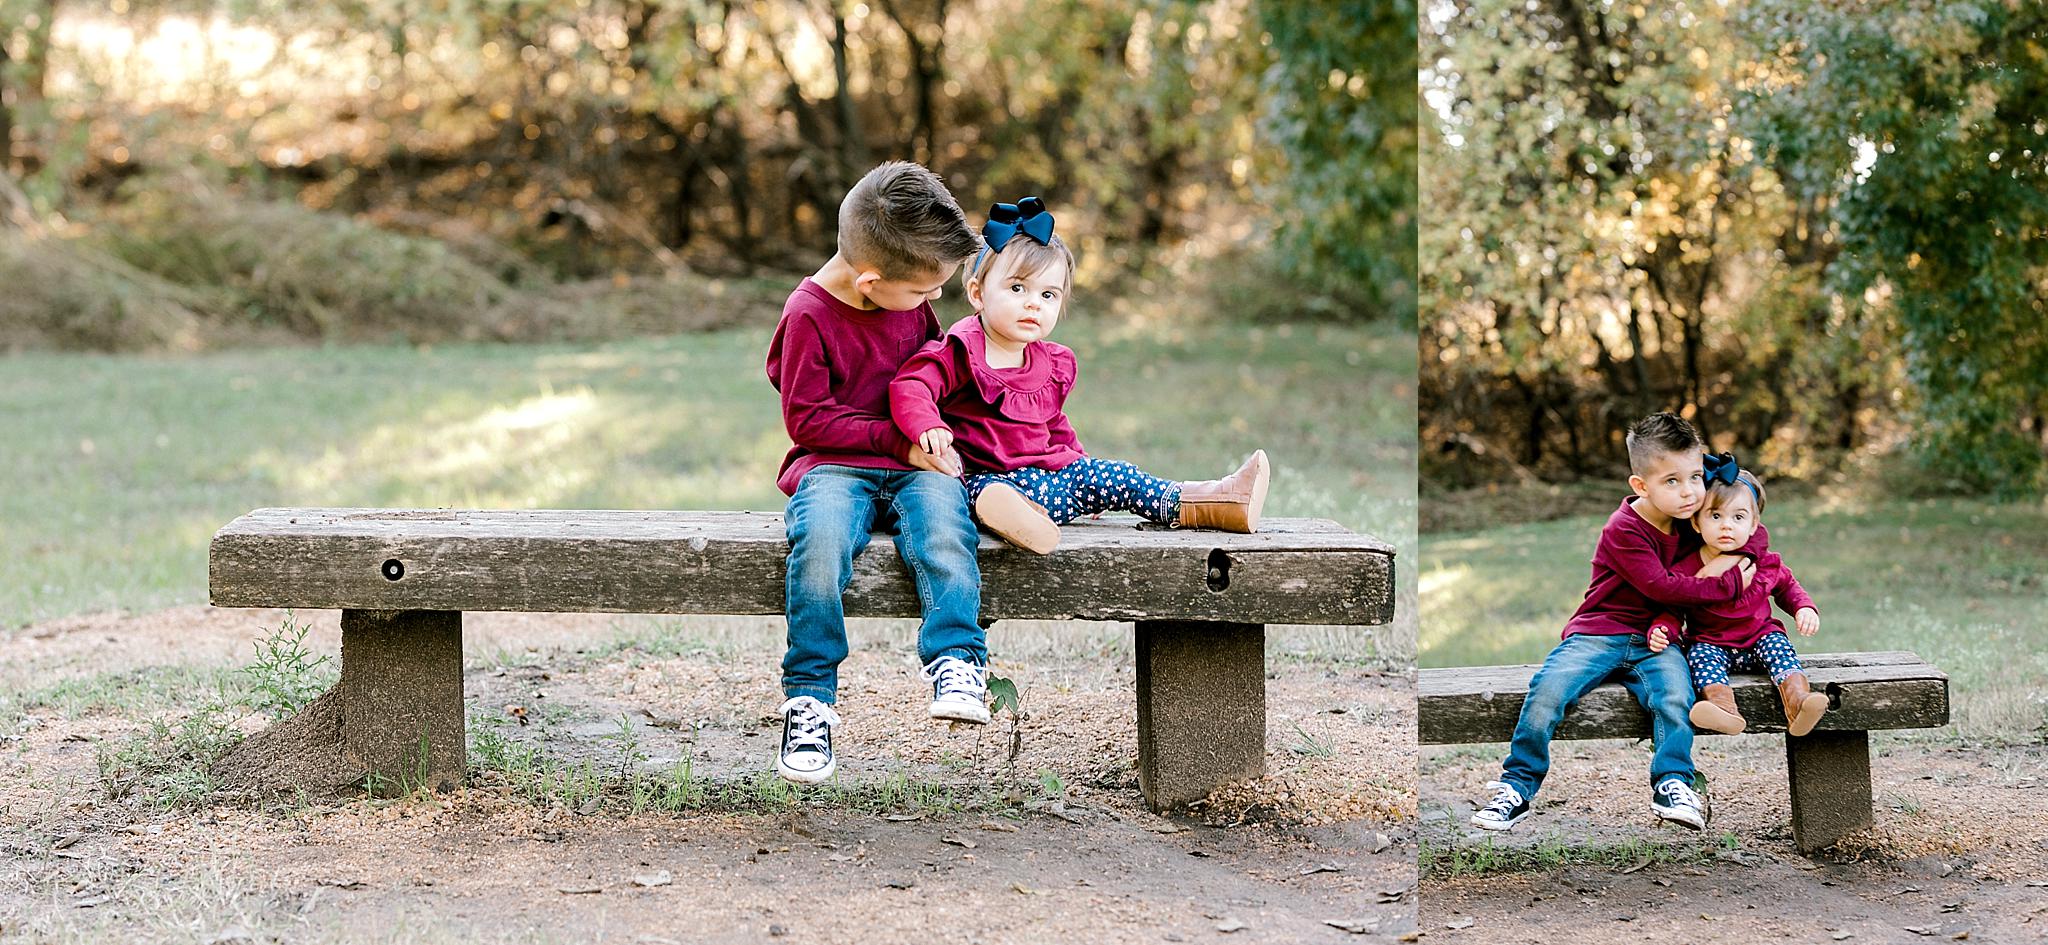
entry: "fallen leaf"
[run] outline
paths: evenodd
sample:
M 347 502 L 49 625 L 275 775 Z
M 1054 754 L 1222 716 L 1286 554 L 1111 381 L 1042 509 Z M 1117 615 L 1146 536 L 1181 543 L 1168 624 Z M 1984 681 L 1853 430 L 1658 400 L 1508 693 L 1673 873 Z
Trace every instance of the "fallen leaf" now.
M 1364 919 L 1348 920 L 1334 919 L 1324 920 L 1324 924 L 1341 930 L 1351 934 L 1363 934 L 1377 930 L 1378 918 Z
M 1234 917 L 1227 917 L 1217 923 L 1215 927 L 1219 932 L 1228 933 L 1233 933 L 1249 927 L 1246 923 Z
M 1391 845 L 1391 840 L 1386 834 L 1375 832 L 1372 840 L 1368 846 L 1368 853 L 1372 854 L 1376 854 L 1386 851 Z
M 669 885 L 672 881 L 672 874 L 666 870 L 660 870 L 652 873 L 637 875 L 632 879 L 635 885 L 645 888 L 650 888 Z
M 892 880 L 884 883 L 883 886 L 889 888 L 906 890 L 912 888 L 916 885 L 914 880 Z
M 963 838 L 953 837 L 942 837 L 942 842 L 964 848 L 971 849 L 975 848 L 979 845 L 974 841 Z
M 602 885 L 589 885 L 585 886 L 556 886 L 558 892 L 570 895 L 593 894 L 601 893 L 603 889 Z
M 365 880 L 353 878 L 349 879 L 324 878 L 317 881 L 319 885 L 348 890 L 364 888 L 368 885 Z
M 52 845 L 52 849 L 57 850 L 62 850 L 75 844 L 84 838 L 85 834 L 81 833 L 73 833 L 55 841 Z
M 1475 921 L 1472 917 L 1464 916 L 1445 923 L 1445 927 L 1450 930 L 1460 930 L 1472 927 Z
M 1019 832 L 1020 828 L 1014 825 L 995 822 L 984 822 L 977 825 L 978 829 L 997 832 L 1008 832 L 1012 833 Z
M 74 901 L 73 906 L 81 909 L 92 908 L 110 901 L 114 898 L 110 895 L 102 895 Z
M 1013 883 L 1012 888 L 1017 892 L 1024 895 L 1037 895 L 1038 891 L 1025 886 L 1021 883 Z
M 909 814 L 888 814 L 883 816 L 883 819 L 894 822 L 905 822 L 916 821 L 924 819 L 926 815 L 923 811 Z
M 1852 937 L 1852 933 L 1845 931 L 1835 931 L 1831 933 L 1831 938 L 1836 941 L 1841 941 Z
M 1342 864 L 1327 863 L 1310 866 L 1299 871 L 1299 875 L 1306 876 L 1324 872 L 1340 872 L 1345 868 Z
M 1930 936 L 1934 933 L 1935 929 L 1910 926 L 1905 926 L 1904 930 L 1920 936 Z

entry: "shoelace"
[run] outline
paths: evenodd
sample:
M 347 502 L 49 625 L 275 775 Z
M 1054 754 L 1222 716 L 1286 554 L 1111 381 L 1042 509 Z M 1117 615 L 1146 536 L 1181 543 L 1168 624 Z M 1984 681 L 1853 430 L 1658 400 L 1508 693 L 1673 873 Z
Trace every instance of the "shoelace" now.
M 927 682 L 936 682 L 936 698 L 944 699 L 950 695 L 972 700 L 986 692 L 986 668 L 974 666 L 956 658 L 942 658 L 923 668 L 922 675 Z
M 1660 784 L 1660 792 L 1676 804 L 1691 807 L 1697 809 L 1702 806 L 1700 796 L 1691 788 L 1678 779 L 1670 779 Z
M 1522 803 L 1523 798 L 1515 788 L 1503 782 L 1491 782 L 1490 785 L 1496 789 L 1492 798 L 1484 809 L 1489 810 L 1496 810 L 1504 815 L 1511 811 L 1515 807 Z
M 841 720 L 830 707 L 813 699 L 799 698 L 785 704 L 783 711 L 787 717 L 792 710 L 796 713 L 790 717 L 789 751 L 797 751 L 808 749 L 821 752 L 827 750 L 830 727 L 838 725 Z

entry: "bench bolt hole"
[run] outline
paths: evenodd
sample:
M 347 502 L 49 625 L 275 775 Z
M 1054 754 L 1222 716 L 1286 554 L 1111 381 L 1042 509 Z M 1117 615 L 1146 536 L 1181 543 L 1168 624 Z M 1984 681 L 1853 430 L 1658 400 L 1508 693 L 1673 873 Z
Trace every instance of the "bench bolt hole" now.
M 1230 578 L 1231 558 L 1221 549 L 1212 549 L 1208 556 L 1206 580 L 1207 586 L 1212 592 L 1221 592 L 1227 589 Z
M 392 581 L 398 581 L 404 576 L 405 570 L 402 562 L 395 558 L 386 560 L 381 567 L 381 572 L 386 579 Z

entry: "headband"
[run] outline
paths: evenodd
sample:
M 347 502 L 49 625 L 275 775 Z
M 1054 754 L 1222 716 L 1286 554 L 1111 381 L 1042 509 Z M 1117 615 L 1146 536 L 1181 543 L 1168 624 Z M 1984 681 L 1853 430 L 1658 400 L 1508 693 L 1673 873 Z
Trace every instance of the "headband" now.
M 1733 453 L 1725 451 L 1718 454 L 1706 454 L 1703 459 L 1704 475 L 1705 483 L 1710 487 L 1717 483 L 1734 484 L 1739 482 L 1750 490 L 1755 498 L 1760 512 L 1762 504 L 1761 494 L 1752 482 L 1740 478 L 1741 470 Z

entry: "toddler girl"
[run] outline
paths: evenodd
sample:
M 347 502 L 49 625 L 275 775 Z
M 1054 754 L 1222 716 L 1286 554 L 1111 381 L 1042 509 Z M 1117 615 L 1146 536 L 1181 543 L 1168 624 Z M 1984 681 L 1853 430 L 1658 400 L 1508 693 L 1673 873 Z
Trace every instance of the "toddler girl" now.
M 1747 724 L 1737 710 L 1729 680 L 1730 671 L 1768 672 L 1779 690 L 1791 736 L 1808 734 L 1828 708 L 1827 696 L 1812 691 L 1783 625 L 1772 614 L 1771 601 L 1792 614 L 1800 635 L 1812 636 L 1820 627 L 1814 602 L 1777 555 L 1760 546 L 1754 581 L 1735 601 L 1689 611 L 1682 639 L 1693 681 L 1701 697 L 1689 714 L 1692 723 L 1702 729 L 1730 734 L 1742 733 Z M 1765 488 L 1753 473 L 1739 469 L 1732 453 L 1706 457 L 1707 496 L 1692 520 L 1704 543 L 1698 555 L 1679 562 L 1678 573 L 1692 574 L 1719 557 L 1742 548 L 1759 526 Z M 1665 617 L 1654 623 L 1647 645 L 1654 652 L 1660 651 L 1677 635 L 1675 618 Z
M 961 461 L 973 511 L 984 526 L 1014 545 L 1045 555 L 1058 545 L 1060 524 L 1101 511 L 1130 511 L 1159 524 L 1250 532 L 1256 529 L 1268 485 L 1269 467 L 1264 451 L 1257 451 L 1235 472 L 1220 481 L 1176 482 L 1152 477 L 1130 463 L 1088 457 L 1062 410 L 1077 378 L 1077 363 L 1072 350 L 1046 340 L 1057 323 L 1072 285 L 1073 255 L 1053 230 L 1053 218 L 1036 196 L 1014 204 L 995 204 L 982 231 L 985 245 L 962 276 L 967 297 L 977 314 L 961 320 L 903 365 L 890 387 L 891 412 L 898 429 L 930 453 Z

